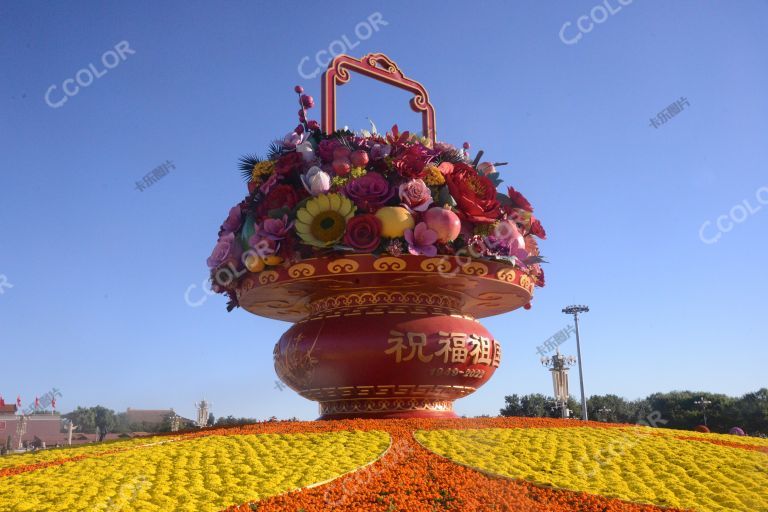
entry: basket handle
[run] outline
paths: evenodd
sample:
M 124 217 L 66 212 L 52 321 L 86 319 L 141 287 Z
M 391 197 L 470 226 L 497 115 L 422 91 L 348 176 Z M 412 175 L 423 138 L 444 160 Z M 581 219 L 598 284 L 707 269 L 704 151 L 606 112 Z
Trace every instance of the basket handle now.
M 434 143 L 436 142 L 435 113 L 427 92 L 423 85 L 416 81 L 405 77 L 395 63 L 385 55 L 381 53 L 367 54 L 359 60 L 344 54 L 336 56 L 330 63 L 321 80 L 322 90 L 322 130 L 329 134 L 336 130 L 336 86 L 346 84 L 350 78 L 349 70 L 353 70 L 379 81 L 390 84 L 415 94 L 409 102 L 412 110 L 422 114 L 422 125 L 423 135 Z

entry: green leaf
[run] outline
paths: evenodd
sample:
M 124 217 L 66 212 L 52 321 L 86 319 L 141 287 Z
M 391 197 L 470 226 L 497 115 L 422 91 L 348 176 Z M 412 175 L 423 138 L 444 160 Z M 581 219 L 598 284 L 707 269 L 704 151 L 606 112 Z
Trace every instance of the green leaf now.
M 249 239 L 255 234 L 254 219 L 253 215 L 251 213 L 247 213 L 245 218 L 242 229 L 240 235 L 240 239 L 242 247 L 246 250 L 250 248 L 249 243 Z
M 291 211 L 291 209 L 287 207 L 283 207 L 274 209 L 268 211 L 268 217 L 275 219 L 281 219 L 284 215 L 288 215 Z
M 505 194 L 498 192 L 497 195 L 497 199 L 502 206 L 508 206 L 512 204 L 511 199 Z
M 487 177 L 491 180 L 495 187 L 497 187 L 501 184 L 503 180 L 501 179 L 500 174 L 499 172 L 492 172 L 487 175 Z
M 241 156 L 238 163 L 238 167 L 245 182 L 250 181 L 252 174 L 253 169 L 255 165 L 261 162 L 261 159 L 257 155 L 253 154 L 246 154 Z
M 438 194 L 437 199 L 438 206 L 448 205 L 452 207 L 455 207 L 457 203 L 450 194 L 447 185 L 441 188 Z

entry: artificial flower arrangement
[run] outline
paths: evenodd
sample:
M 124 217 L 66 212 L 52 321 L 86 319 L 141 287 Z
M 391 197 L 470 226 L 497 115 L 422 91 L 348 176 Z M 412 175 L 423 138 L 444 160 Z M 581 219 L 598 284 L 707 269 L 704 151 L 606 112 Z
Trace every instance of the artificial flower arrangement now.
M 232 208 L 219 230 L 217 243 L 207 263 L 211 271 L 212 289 L 230 296 L 229 311 L 237 306 L 236 288 L 243 275 L 277 265 L 289 265 L 308 258 L 331 257 L 346 253 L 388 254 L 395 257 L 405 253 L 429 256 L 467 257 L 503 261 L 528 274 L 537 286 L 544 286 L 544 274 L 536 238 L 545 239 L 545 231 L 526 198 L 511 186 L 505 194 L 496 190 L 502 181 L 496 168 L 504 163 L 481 162 L 482 150 L 471 160 L 468 142 L 461 148 L 398 130 L 397 124 L 385 136 L 373 131 L 352 132 L 347 129 L 323 134 L 317 121 L 308 120 L 307 112 L 315 102 L 300 86 L 295 86 L 300 105 L 298 126 L 281 140 L 272 143 L 266 160 L 251 154 L 241 157 L 240 168 L 248 184 L 248 196 Z

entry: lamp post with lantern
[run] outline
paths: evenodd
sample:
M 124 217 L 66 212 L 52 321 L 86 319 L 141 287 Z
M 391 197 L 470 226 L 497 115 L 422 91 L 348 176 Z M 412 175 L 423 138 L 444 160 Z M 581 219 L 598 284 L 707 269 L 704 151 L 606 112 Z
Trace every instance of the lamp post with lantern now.
M 568 400 L 569 396 L 568 385 L 568 369 L 576 362 L 574 356 L 564 356 L 558 352 L 550 358 L 546 357 L 541 358 L 542 365 L 548 367 L 552 375 L 554 393 L 556 406 L 561 408 L 561 418 L 569 418 Z

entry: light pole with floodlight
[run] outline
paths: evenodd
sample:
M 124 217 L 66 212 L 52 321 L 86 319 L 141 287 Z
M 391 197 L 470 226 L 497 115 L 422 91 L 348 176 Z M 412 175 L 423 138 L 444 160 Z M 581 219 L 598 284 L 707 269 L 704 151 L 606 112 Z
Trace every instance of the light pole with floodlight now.
M 707 405 L 713 403 L 709 400 L 707 400 L 703 397 L 699 397 L 701 398 L 693 402 L 695 403 L 693 404 L 701 406 L 703 415 L 704 425 L 705 426 L 707 426 L 707 422 L 706 409 Z
M 572 314 L 574 318 L 576 335 L 577 351 L 581 396 L 582 414 L 582 419 L 586 422 L 588 419 L 587 406 L 585 397 L 582 364 L 582 358 L 580 348 L 580 344 L 578 318 L 579 313 L 589 312 L 588 306 L 582 305 L 572 305 L 563 309 L 562 312 L 568 314 Z

